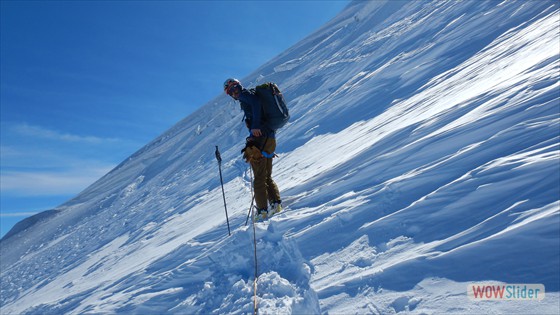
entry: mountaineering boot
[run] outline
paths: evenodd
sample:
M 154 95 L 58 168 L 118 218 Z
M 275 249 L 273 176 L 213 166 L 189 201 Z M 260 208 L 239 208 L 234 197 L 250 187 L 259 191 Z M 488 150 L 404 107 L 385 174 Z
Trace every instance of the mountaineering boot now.
M 270 208 L 270 216 L 271 216 L 282 211 L 283 209 L 282 205 L 280 200 L 279 200 L 271 203 Z
M 267 209 L 257 209 L 257 213 L 255 217 L 255 222 L 263 221 L 267 219 L 268 217 L 268 213 Z

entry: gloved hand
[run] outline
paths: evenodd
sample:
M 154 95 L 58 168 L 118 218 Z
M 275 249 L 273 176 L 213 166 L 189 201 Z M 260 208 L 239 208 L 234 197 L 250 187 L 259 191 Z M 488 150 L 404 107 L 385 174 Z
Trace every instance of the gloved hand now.
M 246 139 L 246 144 L 245 148 L 240 151 L 243 155 L 244 160 L 248 163 L 258 160 L 263 157 L 263 156 L 259 149 L 258 148 L 258 143 L 252 138 L 250 137 Z

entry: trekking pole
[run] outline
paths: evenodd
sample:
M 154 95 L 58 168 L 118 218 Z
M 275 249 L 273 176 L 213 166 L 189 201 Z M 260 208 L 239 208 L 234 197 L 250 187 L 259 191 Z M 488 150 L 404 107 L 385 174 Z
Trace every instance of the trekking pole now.
M 253 181 L 252 169 L 251 167 L 250 172 L 250 177 L 251 183 L 250 188 L 251 186 L 251 192 L 252 198 L 251 202 L 247 216 L 245 224 L 245 226 L 247 226 L 250 214 L 253 207 L 254 201 Z
M 218 161 L 220 178 L 222 191 L 224 204 L 225 210 L 226 218 L 228 229 L 228 233 L 229 237 L 231 235 L 229 221 L 225 196 L 222 173 L 221 169 L 221 165 L 222 159 L 217 145 L 215 153 L 217 161 Z
M 246 219 L 245 226 L 247 226 L 249 218 L 251 213 L 251 208 L 252 210 L 254 202 L 254 198 L 253 196 L 249 209 Z

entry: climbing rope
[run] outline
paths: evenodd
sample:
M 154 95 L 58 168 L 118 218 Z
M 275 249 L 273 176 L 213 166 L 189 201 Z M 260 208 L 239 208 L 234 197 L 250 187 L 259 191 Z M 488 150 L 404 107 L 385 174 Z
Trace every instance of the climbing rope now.
M 252 212 L 253 222 L 253 234 L 254 256 L 254 268 L 255 266 L 254 275 L 254 281 L 253 285 L 254 289 L 254 315 L 258 315 L 258 307 L 257 290 L 258 272 L 257 249 L 256 230 L 255 223 L 255 219 L 254 221 L 255 216 L 253 204 L 254 200 L 253 181 L 253 172 L 251 167 L 250 175 L 251 179 L 251 185 L 252 199 L 248 215 Z
M 256 234 L 255 223 L 253 220 L 253 225 L 254 245 L 254 252 L 255 268 L 254 289 L 254 315 L 258 315 L 258 308 L 257 291 L 258 271 L 257 255 Z

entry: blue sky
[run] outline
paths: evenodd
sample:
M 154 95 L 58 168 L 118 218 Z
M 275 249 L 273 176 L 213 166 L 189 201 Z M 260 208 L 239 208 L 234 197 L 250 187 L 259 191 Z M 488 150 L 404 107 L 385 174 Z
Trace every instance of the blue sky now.
M 220 93 L 223 80 L 230 76 L 243 77 L 308 35 L 331 19 L 347 5 L 348 1 L 4 1 L 1 5 L 1 76 L 0 80 L 1 132 L 0 190 L 1 194 L 1 235 L 5 234 L 16 222 L 39 211 L 50 209 L 67 201 L 144 145 Z

